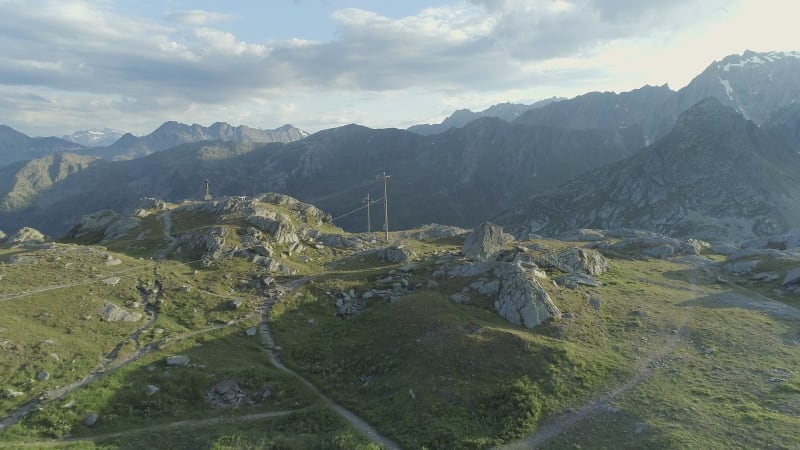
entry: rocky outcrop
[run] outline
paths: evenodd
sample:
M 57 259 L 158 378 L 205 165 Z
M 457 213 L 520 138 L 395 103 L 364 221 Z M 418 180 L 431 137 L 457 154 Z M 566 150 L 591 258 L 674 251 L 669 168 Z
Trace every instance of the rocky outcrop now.
M 270 234 L 276 243 L 283 244 L 295 244 L 300 242 L 300 241 L 290 217 L 284 214 L 268 210 L 258 209 L 255 213 L 247 218 L 247 222 L 263 232 Z
M 138 313 L 133 313 L 119 307 L 112 303 L 107 303 L 100 309 L 99 313 L 106 321 L 113 322 L 119 321 L 124 322 L 134 322 L 138 321 L 142 318 L 142 314 Z
M 555 267 L 564 272 L 571 273 L 585 273 L 591 275 L 599 275 L 604 273 L 609 269 L 609 264 L 605 257 L 600 253 L 594 250 L 572 247 L 558 254 L 554 259 Z
M 209 405 L 215 408 L 234 408 L 243 404 L 247 396 L 246 392 L 240 387 L 236 381 L 232 380 L 224 380 L 211 388 L 207 393 L 206 397 Z
M 33 228 L 28 227 L 24 227 L 5 239 L 4 244 L 10 246 L 24 246 L 30 244 L 36 244 L 44 242 L 47 238 L 39 231 Z
M 403 232 L 403 237 L 416 239 L 423 241 L 446 238 L 458 236 L 468 233 L 470 230 L 455 226 L 436 224 L 429 224 L 417 229 Z
M 117 239 L 126 235 L 131 231 L 140 227 L 141 222 L 138 218 L 124 216 L 112 210 L 104 210 L 85 215 L 67 231 L 65 237 L 69 239 L 75 239 L 87 236 L 96 235 L 102 235 L 101 243 Z
M 533 276 L 516 263 L 498 263 L 495 269 L 495 275 L 500 279 L 500 286 L 498 295 L 494 305 L 497 312 L 509 322 L 529 328 L 533 328 L 550 319 L 560 317 L 560 312 L 547 293 Z
M 511 235 L 504 233 L 502 227 L 488 222 L 485 222 L 474 229 L 465 239 L 462 250 L 465 256 L 481 260 L 487 260 L 492 259 L 498 254 L 510 243 L 515 240 Z
M 379 260 L 395 263 L 405 263 L 411 261 L 414 257 L 414 253 L 407 249 L 401 246 L 392 246 L 380 249 L 379 249 L 377 253 Z

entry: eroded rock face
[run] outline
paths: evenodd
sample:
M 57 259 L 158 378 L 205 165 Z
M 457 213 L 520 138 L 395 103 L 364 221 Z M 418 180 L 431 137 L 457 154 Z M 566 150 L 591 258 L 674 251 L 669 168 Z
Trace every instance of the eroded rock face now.
M 261 210 L 257 210 L 254 214 L 248 217 L 247 221 L 261 231 L 270 234 L 277 243 L 282 244 L 294 244 L 300 242 L 294 226 L 290 218 L 284 214 L 271 211 Z
M 506 245 L 514 241 L 513 237 L 503 231 L 502 227 L 488 222 L 485 222 L 474 229 L 465 239 L 462 250 L 465 256 L 475 258 L 481 260 L 488 260 L 492 259 L 504 249 Z
M 550 319 L 560 317 L 560 312 L 546 292 L 531 273 L 526 271 L 519 265 L 515 263 L 498 263 L 494 270 L 501 283 L 497 299 L 494 304 L 496 311 L 509 322 L 529 328 L 533 328 Z
M 120 214 L 110 209 L 100 211 L 85 215 L 67 231 L 65 237 L 70 238 L 79 238 L 91 234 L 104 232 L 108 226 L 120 219 Z

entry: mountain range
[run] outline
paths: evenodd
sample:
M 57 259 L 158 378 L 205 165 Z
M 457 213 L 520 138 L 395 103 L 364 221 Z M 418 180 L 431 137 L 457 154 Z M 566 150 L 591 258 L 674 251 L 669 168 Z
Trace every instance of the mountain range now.
M 632 226 L 673 234 L 744 238 L 790 227 L 797 216 L 798 205 L 792 172 L 800 142 L 798 103 L 800 99 L 800 53 L 791 52 L 746 53 L 714 62 L 681 90 L 650 86 L 619 94 L 593 92 L 567 100 L 554 101 L 523 111 L 510 105 L 486 109 L 518 115 L 511 122 L 495 117 L 483 117 L 434 135 L 394 129 L 375 130 L 353 124 L 308 135 L 286 129 L 285 138 L 305 137 L 289 143 L 258 143 L 223 126 L 201 127 L 167 123 L 147 137 L 124 137 L 103 152 L 99 147 L 89 153 L 108 159 L 124 159 L 159 152 L 127 161 L 80 160 L 69 157 L 5 167 L 0 177 L 19 181 L 0 185 L 0 228 L 12 229 L 26 223 L 52 233 L 61 233 L 81 214 L 104 208 L 121 210 L 134 206 L 141 196 L 154 196 L 173 201 L 200 197 L 203 179 L 210 179 L 213 194 L 242 195 L 271 191 L 287 193 L 343 217 L 336 224 L 357 231 L 366 227 L 366 212 L 353 213 L 368 192 L 374 199 L 382 196 L 383 186 L 374 177 L 382 172 L 389 173 L 390 228 L 403 228 L 431 222 L 470 226 L 494 217 L 518 233 L 557 233 L 571 227 L 612 227 Z M 239 142 L 184 142 L 211 136 L 239 136 Z M 46 179 L 45 172 L 69 174 L 49 184 L 24 182 L 28 178 Z
M 125 134 L 125 132 L 119 130 L 108 128 L 102 129 L 94 129 L 77 131 L 69 135 L 62 136 L 61 138 L 88 147 L 107 146 L 112 144 Z
M 272 130 L 265 130 L 242 126 L 235 127 L 219 121 L 206 128 L 197 124 L 187 125 L 171 121 L 163 124 L 150 134 L 138 137 L 130 133 L 123 134 L 110 145 L 98 146 L 99 143 L 114 136 L 117 131 L 106 129 L 99 132 L 77 132 L 69 137 L 70 140 L 52 137 L 38 137 L 32 138 L 5 125 L 0 125 L 0 167 L 16 162 L 34 159 L 60 152 L 66 152 L 100 157 L 109 160 L 125 160 L 143 156 L 187 143 L 218 140 L 223 141 L 264 143 L 271 142 L 291 142 L 309 136 L 306 132 L 288 124 Z M 72 141 L 85 141 L 86 146 Z

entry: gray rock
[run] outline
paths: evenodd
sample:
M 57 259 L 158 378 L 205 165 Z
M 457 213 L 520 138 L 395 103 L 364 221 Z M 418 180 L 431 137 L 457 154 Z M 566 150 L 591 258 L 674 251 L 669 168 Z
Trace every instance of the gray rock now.
M 174 356 L 170 356 L 166 358 L 166 366 L 187 366 L 190 361 L 190 357 L 183 355 L 176 355 Z
M 145 388 L 145 395 L 149 397 L 153 395 L 159 391 L 160 389 L 159 387 L 151 384 L 148 384 Z
M 496 279 L 492 280 L 486 281 L 477 281 L 470 284 L 470 288 L 474 289 L 481 294 L 487 296 L 493 296 L 497 294 L 499 290 L 500 286 L 500 281 Z
M 90 427 L 97 423 L 98 419 L 99 421 L 99 416 L 94 413 L 88 412 L 84 414 L 83 419 L 82 421 L 85 426 Z
M 41 243 L 47 239 L 42 233 L 35 229 L 28 227 L 24 227 L 5 239 L 4 244 L 12 246 Z
M 364 300 L 373 298 L 375 294 L 374 291 L 365 291 L 361 296 Z
M 19 391 L 16 391 L 12 389 L 5 389 L 4 394 L 5 392 L 6 397 L 10 399 L 16 398 L 24 395 L 24 393 Z
M 245 330 L 246 336 L 251 337 L 256 336 L 257 332 L 257 327 L 250 327 Z
M 516 263 L 499 263 L 494 272 L 500 280 L 501 287 L 497 299 L 494 304 L 496 311 L 509 322 L 529 328 L 534 328 L 548 319 L 560 317 L 560 312 L 547 293 L 533 276 Z
M 409 250 L 401 247 L 395 246 L 380 249 L 378 252 L 378 258 L 381 260 L 393 263 L 405 263 L 411 261 L 415 255 Z
M 241 299 L 237 298 L 238 299 L 233 299 L 229 301 L 227 305 L 229 310 L 235 310 L 240 308 L 244 303 L 245 302 Z
M 751 276 L 751 280 L 758 282 L 769 282 L 777 280 L 780 277 L 776 274 L 768 272 L 759 272 Z
M 260 231 L 271 234 L 276 243 L 283 244 L 296 244 L 300 242 L 300 238 L 296 233 L 296 229 L 290 217 L 285 214 L 276 212 L 269 210 L 257 209 L 253 214 L 247 218 L 247 222 L 259 229 Z
M 235 380 L 225 380 L 212 387 L 207 393 L 207 400 L 210 406 L 217 408 L 234 408 L 240 406 L 246 398 L 246 394 L 241 388 Z
M 439 283 L 432 279 L 429 279 L 426 284 L 426 288 L 430 289 L 434 289 L 439 287 Z
M 645 248 L 642 252 L 645 255 L 656 258 L 660 259 L 664 259 L 672 257 L 675 255 L 675 249 L 672 245 L 668 244 L 660 244 Z
M 580 272 L 592 275 L 599 275 L 604 273 L 608 270 L 609 264 L 603 255 L 594 250 L 572 247 L 558 254 L 556 261 L 557 267 L 564 272 Z
M 758 260 L 751 260 L 747 261 L 736 261 L 728 263 L 723 266 L 723 270 L 729 273 L 736 275 L 744 275 L 752 272 L 758 265 L 762 261 Z
M 121 281 L 121 277 L 110 277 L 105 279 L 101 280 L 102 283 L 109 286 L 115 286 Z
M 606 239 L 605 235 L 602 230 L 586 229 L 580 229 L 566 232 L 558 236 L 558 239 L 563 241 L 584 242 L 600 241 Z
M 589 296 L 588 294 L 588 300 L 591 306 L 596 310 L 601 310 L 602 300 L 590 294 Z
M 39 372 L 38 372 L 36 376 L 36 379 L 39 381 L 45 381 L 49 379 L 51 377 L 50 376 L 49 372 L 43 370 Z
M 119 321 L 126 322 L 134 322 L 138 321 L 142 318 L 142 314 L 130 312 L 124 309 L 123 309 L 112 303 L 107 303 L 99 310 L 100 314 L 106 321 L 113 322 Z
M 469 296 L 463 293 L 460 292 L 458 293 L 453 294 L 449 297 L 452 302 L 459 304 L 466 304 L 470 303 L 470 299 L 471 300 Z
M 509 244 L 515 240 L 510 234 L 504 233 L 502 227 L 488 222 L 484 222 L 467 235 L 463 244 L 462 251 L 465 256 L 484 261 L 492 259 L 503 250 Z
M 575 289 L 579 285 L 594 287 L 599 287 L 603 285 L 590 275 L 577 272 L 556 278 L 554 281 L 560 285 L 565 286 L 571 289 Z
M 479 262 L 477 263 L 470 263 L 457 265 L 452 267 L 448 270 L 447 275 L 450 278 L 454 278 L 458 277 L 463 278 L 477 277 L 485 274 L 493 269 L 493 264 L 488 262 Z M 434 278 L 436 278 L 436 272 L 434 272 Z

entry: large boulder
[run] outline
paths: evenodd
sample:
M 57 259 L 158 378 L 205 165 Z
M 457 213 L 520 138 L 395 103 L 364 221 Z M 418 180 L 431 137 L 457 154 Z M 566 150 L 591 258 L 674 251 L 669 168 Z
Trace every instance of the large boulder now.
M 560 317 L 560 312 L 547 293 L 532 274 L 516 263 L 497 263 L 495 274 L 500 281 L 500 287 L 497 299 L 494 304 L 496 311 L 509 322 L 529 328 L 533 328 L 547 320 Z
M 573 273 L 579 272 L 594 275 L 599 275 L 605 273 L 609 267 L 609 263 L 603 255 L 594 250 L 573 247 L 566 250 L 557 255 L 556 260 L 557 267 L 564 272 Z
M 247 395 L 238 384 L 235 380 L 225 380 L 212 387 L 207 393 L 207 400 L 210 406 L 217 408 L 234 408 L 242 405 L 247 396 Z
M 138 313 L 133 313 L 119 307 L 112 303 L 108 303 L 99 309 L 100 314 L 106 321 L 113 322 L 119 321 L 126 322 L 134 322 L 139 321 L 142 317 L 142 315 Z
M 380 260 L 395 263 L 405 263 L 411 261 L 414 257 L 414 253 L 404 247 L 398 246 L 390 246 L 378 250 L 377 255 Z
M 508 244 L 514 241 L 513 236 L 504 232 L 502 227 L 486 221 L 474 229 L 465 239 L 462 250 L 465 256 L 481 260 L 488 260 L 492 259 L 505 249 Z

